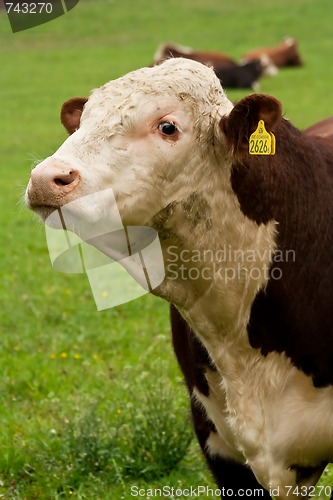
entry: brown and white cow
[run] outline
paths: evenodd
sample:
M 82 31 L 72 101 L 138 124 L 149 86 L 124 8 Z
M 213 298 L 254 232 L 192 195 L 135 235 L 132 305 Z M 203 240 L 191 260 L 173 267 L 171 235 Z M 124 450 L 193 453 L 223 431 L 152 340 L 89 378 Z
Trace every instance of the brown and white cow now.
M 251 88 L 257 91 L 260 85 L 259 81 L 265 72 L 263 64 L 260 60 L 254 60 L 226 67 L 217 65 L 213 68 L 216 75 L 224 88 Z
M 236 60 L 224 53 L 216 51 L 204 51 L 196 50 L 190 47 L 171 43 L 164 43 L 159 46 L 154 56 L 154 64 L 159 64 L 169 58 L 179 57 L 191 59 L 206 65 L 215 66 L 233 66 L 238 63 Z
M 287 66 L 302 66 L 303 64 L 302 60 L 299 53 L 297 42 L 294 38 L 287 38 L 276 46 L 259 48 L 251 51 L 245 54 L 242 58 L 243 61 L 256 60 L 260 59 L 264 55 L 268 56 L 275 66 L 279 68 Z
M 165 262 L 165 278 L 153 293 L 172 303 L 173 344 L 189 390 L 195 430 L 208 462 L 221 488 L 227 488 L 240 498 L 246 489 L 260 489 L 263 497 L 298 497 L 301 486 L 308 496 L 327 463 L 333 461 L 333 242 L 333 147 L 326 139 L 304 134 L 283 118 L 280 102 L 272 96 L 256 94 L 245 97 L 234 106 L 227 98 L 214 72 L 206 66 L 190 60 L 170 59 L 158 66 L 137 70 L 94 91 L 86 103 L 82 98 L 71 100 L 63 107 L 62 122 L 72 134 L 56 152 L 33 169 L 26 194 L 27 205 L 44 220 L 54 211 L 81 197 L 80 217 L 95 223 L 102 213 L 96 205 L 84 204 L 85 195 L 108 188 L 113 189 L 123 224 L 130 226 L 149 226 L 158 230 Z M 263 120 L 267 131 L 276 136 L 276 154 L 260 156 L 249 155 L 249 140 L 259 121 Z
M 278 69 L 267 55 L 263 55 L 253 60 L 237 62 L 226 54 L 214 51 L 200 51 L 187 47 L 175 44 L 162 44 L 158 49 L 154 57 L 154 64 L 159 64 L 163 61 L 169 58 L 181 57 L 193 60 L 212 67 L 220 80 L 223 88 L 249 88 L 258 89 L 259 83 L 259 79 L 264 76 L 273 76 L 277 74 Z

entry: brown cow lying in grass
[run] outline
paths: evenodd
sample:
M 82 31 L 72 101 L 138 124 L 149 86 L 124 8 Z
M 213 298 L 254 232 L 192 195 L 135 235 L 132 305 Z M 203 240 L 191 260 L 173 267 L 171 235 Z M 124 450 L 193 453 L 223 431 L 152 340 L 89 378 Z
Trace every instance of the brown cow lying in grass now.
M 276 46 L 259 48 L 251 51 L 245 54 L 242 58 L 244 62 L 252 60 L 259 60 L 263 56 L 269 57 L 272 62 L 276 67 L 280 68 L 288 66 L 302 66 L 303 64 L 298 48 L 296 40 L 293 38 L 287 38 Z
M 220 80 L 223 88 L 249 88 L 258 89 L 260 79 L 264 76 L 273 76 L 277 74 L 277 68 L 267 55 L 263 55 L 253 60 L 245 61 L 239 63 L 229 56 L 223 53 L 214 51 L 201 51 L 175 44 L 161 44 L 154 56 L 154 64 L 159 64 L 163 61 L 169 58 L 181 57 L 194 60 L 212 67 Z

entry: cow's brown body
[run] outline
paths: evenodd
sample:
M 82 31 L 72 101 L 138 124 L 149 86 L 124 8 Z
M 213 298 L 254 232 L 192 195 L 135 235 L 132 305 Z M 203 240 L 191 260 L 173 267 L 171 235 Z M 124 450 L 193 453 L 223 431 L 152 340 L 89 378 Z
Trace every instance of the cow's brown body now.
M 252 60 L 257 60 L 264 55 L 268 56 L 277 67 L 280 68 L 287 66 L 302 66 L 303 62 L 299 53 L 296 40 L 292 38 L 288 38 L 276 46 L 259 48 L 248 52 L 241 58 L 245 61 Z

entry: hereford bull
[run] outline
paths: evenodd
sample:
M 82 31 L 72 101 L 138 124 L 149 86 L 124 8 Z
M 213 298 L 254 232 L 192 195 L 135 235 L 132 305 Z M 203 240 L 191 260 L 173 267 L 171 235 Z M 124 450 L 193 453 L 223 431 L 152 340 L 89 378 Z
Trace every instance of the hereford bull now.
M 79 216 L 94 223 L 103 215 L 98 206 L 84 204 L 85 195 L 112 187 L 124 226 L 149 226 L 158 230 L 165 263 L 165 278 L 152 292 L 173 304 L 172 317 L 174 347 L 190 393 L 195 430 L 208 462 L 221 488 L 229 488 L 235 497 L 243 496 L 246 489 L 259 491 L 268 499 L 270 494 L 282 499 L 310 495 L 327 462 L 333 461 L 333 320 L 333 202 L 333 146 L 323 138 L 302 133 L 283 117 L 280 102 L 272 96 L 256 94 L 245 97 L 234 106 L 227 98 L 214 72 L 206 66 L 190 60 L 170 59 L 158 66 L 140 69 L 95 90 L 87 101 L 81 98 L 69 100 L 62 109 L 62 122 L 72 134 L 56 152 L 33 169 L 26 193 L 26 204 L 45 221 L 54 211 L 81 197 Z M 257 128 L 259 120 L 263 120 L 268 134 L 275 133 L 276 154 L 249 155 L 249 138 Z

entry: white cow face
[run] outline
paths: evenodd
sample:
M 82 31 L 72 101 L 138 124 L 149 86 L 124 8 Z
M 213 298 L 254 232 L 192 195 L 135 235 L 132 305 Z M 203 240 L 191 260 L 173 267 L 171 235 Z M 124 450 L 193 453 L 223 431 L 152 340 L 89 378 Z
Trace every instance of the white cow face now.
M 188 287 L 175 295 L 169 264 L 174 263 L 174 254 L 170 255 L 169 249 L 176 246 L 179 256 L 182 250 L 233 248 L 251 248 L 258 243 L 264 230 L 245 217 L 231 184 L 230 173 L 234 161 L 247 161 L 250 135 L 256 130 L 259 120 L 263 120 L 269 133 L 281 117 L 281 105 L 274 97 L 253 94 L 244 98 L 235 106 L 227 99 L 218 79 L 210 68 L 188 59 L 174 58 L 154 67 L 140 69 L 109 83 L 94 91 L 89 99 L 77 98 L 66 102 L 62 109 L 61 120 L 71 135 L 56 152 L 33 169 L 26 194 L 27 205 L 52 227 L 68 229 L 109 256 L 123 247 L 121 242 L 114 242 L 111 250 L 109 241 L 105 235 L 118 228 L 138 226 L 151 227 L 158 233 L 163 253 L 167 281 L 172 284 L 159 294 L 176 303 L 182 303 L 189 294 Z M 193 297 L 204 295 L 211 285 L 206 276 L 194 286 Z M 186 280 L 180 274 L 180 289 Z M 269 240 L 269 248 L 274 247 L 270 233 Z M 194 263 L 197 267 L 206 265 L 202 261 Z M 255 279 L 254 288 L 259 286 Z
M 173 59 L 152 68 L 143 68 L 109 83 L 94 91 L 85 105 L 85 99 L 75 99 L 65 103 L 61 119 L 69 132 L 76 130 L 55 153 L 33 169 L 26 196 L 28 206 L 44 219 L 54 210 L 78 198 L 112 187 L 124 225 L 149 225 L 154 215 L 173 202 L 188 198 L 195 189 L 193 187 L 207 182 L 211 183 L 217 172 L 217 159 L 225 148 L 221 146 L 222 135 L 217 126 L 221 117 L 229 113 L 232 107 L 212 70 L 198 63 L 184 59 Z M 99 217 L 95 206 L 86 206 L 82 200 L 82 214 L 92 222 Z

